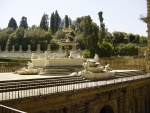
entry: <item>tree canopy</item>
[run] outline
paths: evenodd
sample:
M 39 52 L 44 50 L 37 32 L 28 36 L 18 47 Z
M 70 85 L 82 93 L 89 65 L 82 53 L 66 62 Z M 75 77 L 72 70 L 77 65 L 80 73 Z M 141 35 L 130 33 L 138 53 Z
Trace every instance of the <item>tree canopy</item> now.
M 8 27 L 13 28 L 15 31 L 17 27 L 18 27 L 15 19 L 12 17 L 9 22 L 8 25 Z
M 28 27 L 27 18 L 24 16 L 21 18 L 20 25 L 19 27 L 24 27 L 22 28 L 28 29 Z
M 76 20 L 72 21 L 67 14 L 63 19 L 59 16 L 57 9 L 56 11 L 52 13 L 49 20 L 48 14 L 43 14 L 40 23 L 39 21 L 39 26 L 33 25 L 29 28 L 27 21 L 27 19 L 24 15 L 21 19 L 19 27 L 18 28 L 16 20 L 12 17 L 9 21 L 8 23 L 8 27 L 0 30 L 0 45 L 2 50 L 5 50 L 6 46 L 9 46 L 9 50 L 11 50 L 13 45 L 14 45 L 16 50 L 18 50 L 20 45 L 22 45 L 22 50 L 27 50 L 27 45 L 32 45 L 31 48 L 33 51 L 37 49 L 37 44 L 41 44 L 41 50 L 44 51 L 46 50 L 48 44 L 51 44 L 51 49 L 55 50 L 56 49 L 58 48 L 57 43 L 58 40 L 65 40 L 66 36 L 66 32 L 62 29 L 65 29 L 69 31 L 67 34 L 68 38 L 72 41 L 75 41 L 79 43 L 78 48 L 85 51 L 82 53 L 87 57 L 93 57 L 96 52 L 101 57 L 109 57 L 112 55 L 134 55 L 138 54 L 138 47 L 143 46 L 147 46 L 148 42 L 147 37 L 138 35 L 139 34 L 127 33 L 119 31 L 109 32 L 107 27 L 106 29 L 104 21 L 103 13 L 102 11 L 98 12 L 98 16 L 100 23 L 99 25 L 98 25 L 92 21 L 92 19 L 89 14 L 88 16 L 77 17 Z M 50 27 L 49 25 L 50 22 Z

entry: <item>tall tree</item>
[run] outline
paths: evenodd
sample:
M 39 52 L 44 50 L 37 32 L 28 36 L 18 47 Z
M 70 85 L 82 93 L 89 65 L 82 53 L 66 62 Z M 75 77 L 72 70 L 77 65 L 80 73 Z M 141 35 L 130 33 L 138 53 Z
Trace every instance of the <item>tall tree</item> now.
M 90 47 L 89 43 L 90 45 L 90 41 L 89 40 L 92 33 L 92 25 L 91 27 L 92 20 L 90 16 L 85 16 L 83 20 L 83 25 L 82 23 L 83 29 L 83 36 L 85 40 L 85 45 L 88 50 Z
M 103 17 L 103 12 L 101 11 L 97 14 L 99 15 L 100 25 L 100 43 L 102 44 L 103 41 L 105 37 L 105 24 L 103 22 L 104 18 Z
M 51 14 L 50 23 L 50 28 L 53 35 L 55 32 L 55 27 L 54 29 L 55 25 L 55 20 L 54 13 Z
M 65 15 L 65 28 L 68 28 L 69 26 L 69 19 L 67 15 Z
M 8 25 L 8 27 L 13 28 L 15 31 L 17 27 L 18 27 L 15 19 L 12 17 L 9 22 Z
M 55 13 L 54 18 L 55 16 L 54 28 L 55 26 L 55 33 L 56 33 L 59 27 L 60 22 L 60 18 L 58 13 L 56 9 Z
M 19 28 L 20 26 L 23 27 L 24 29 L 28 29 L 28 26 L 27 19 L 24 15 L 21 19 Z
M 44 13 L 44 15 L 42 17 L 40 24 L 40 28 L 47 31 L 49 26 L 48 17 L 48 15 Z

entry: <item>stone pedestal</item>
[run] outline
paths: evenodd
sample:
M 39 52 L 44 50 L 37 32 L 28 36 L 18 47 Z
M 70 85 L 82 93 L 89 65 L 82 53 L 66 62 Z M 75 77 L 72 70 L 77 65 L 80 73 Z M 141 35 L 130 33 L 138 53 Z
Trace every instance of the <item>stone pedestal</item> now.
M 49 43 L 47 47 L 47 52 L 49 53 L 51 50 L 51 45 Z
M 23 52 L 21 44 L 20 47 L 19 52 L 22 53 Z
M 28 45 L 28 48 L 27 53 L 31 53 L 31 45 Z
M 14 53 L 15 51 L 15 46 L 13 44 L 11 52 Z
M 6 46 L 5 49 L 5 53 L 6 53 L 10 52 L 8 50 L 8 46 Z
M 40 54 L 41 53 L 40 46 L 38 43 L 36 53 Z

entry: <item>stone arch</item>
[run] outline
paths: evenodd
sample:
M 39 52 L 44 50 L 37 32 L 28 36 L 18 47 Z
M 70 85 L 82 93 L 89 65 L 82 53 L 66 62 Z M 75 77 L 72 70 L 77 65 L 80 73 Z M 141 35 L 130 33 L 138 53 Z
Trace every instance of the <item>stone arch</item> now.
M 133 96 L 129 98 L 129 104 L 128 105 L 129 113 L 137 113 L 138 111 L 137 107 L 138 109 L 138 103 L 135 97 L 134 98 Z
M 110 100 L 106 102 L 99 104 L 99 106 L 97 106 L 97 109 L 95 113 L 118 113 L 117 110 L 117 100 L 115 99 L 111 100 Z
M 145 104 L 145 113 L 150 113 L 150 107 L 149 109 L 150 103 L 149 93 L 147 92 L 146 91 L 144 98 L 145 96 L 144 100 Z
M 106 106 L 103 106 L 99 113 L 114 113 L 114 112 L 113 108 L 109 105 L 104 105 Z

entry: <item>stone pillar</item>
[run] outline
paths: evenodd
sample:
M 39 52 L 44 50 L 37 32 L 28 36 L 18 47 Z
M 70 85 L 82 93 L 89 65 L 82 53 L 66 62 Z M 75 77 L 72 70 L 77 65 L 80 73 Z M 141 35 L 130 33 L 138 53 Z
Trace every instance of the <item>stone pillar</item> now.
M 76 45 L 73 45 L 72 48 L 73 51 L 76 51 Z
M 31 53 L 31 45 L 28 45 L 28 48 L 27 53 Z
M 62 45 L 59 45 L 59 50 L 61 53 L 62 49 Z
M 31 54 L 31 59 L 34 59 L 34 53 Z
M 49 43 L 47 47 L 47 52 L 49 53 L 51 50 L 51 45 Z
M 5 47 L 5 52 L 8 53 L 8 46 Z
M 48 59 L 48 53 L 49 52 L 45 51 L 45 59 Z
M 40 46 L 38 43 L 36 53 L 40 54 L 41 53 Z
M 19 52 L 22 53 L 23 52 L 21 44 L 20 47 Z
M 13 44 L 11 52 L 14 53 L 15 51 L 15 46 Z

